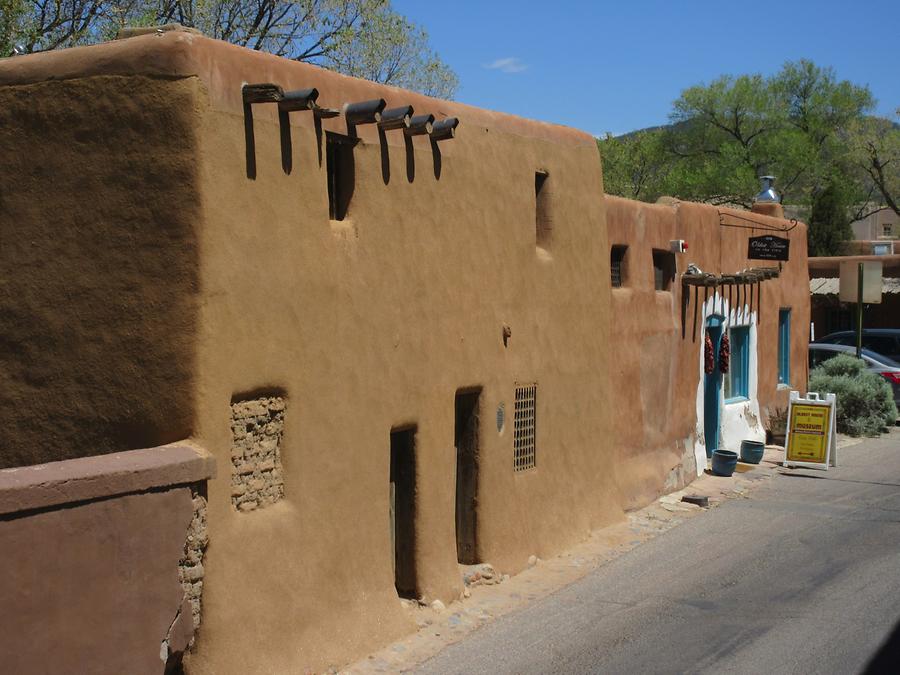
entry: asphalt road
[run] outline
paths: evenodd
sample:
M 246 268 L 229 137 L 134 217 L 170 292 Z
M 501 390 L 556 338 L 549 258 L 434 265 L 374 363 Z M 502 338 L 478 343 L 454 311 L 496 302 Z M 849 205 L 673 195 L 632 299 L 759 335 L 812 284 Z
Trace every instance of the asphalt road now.
M 840 451 L 838 468 L 824 472 L 792 470 L 776 476 L 745 499 L 734 499 L 648 542 L 574 584 L 514 614 L 501 618 L 423 664 L 417 672 L 432 673 L 867 673 L 900 673 L 900 430 Z

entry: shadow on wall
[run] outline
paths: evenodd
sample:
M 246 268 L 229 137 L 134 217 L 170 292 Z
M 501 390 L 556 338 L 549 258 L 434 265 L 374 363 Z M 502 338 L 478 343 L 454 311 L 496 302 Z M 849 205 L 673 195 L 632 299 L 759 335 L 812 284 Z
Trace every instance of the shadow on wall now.
M 111 77 L 94 77 L 68 81 L 4 87 L 0 93 L 0 146 L 11 150 L 0 154 L 0 175 L 22 177 L 14 190 L 4 190 L 0 199 L 0 268 L 23 272 L 6 275 L 0 287 L 0 468 L 165 444 L 190 435 L 193 427 L 192 392 L 194 334 L 196 330 L 197 246 L 194 225 L 200 221 L 196 197 L 195 84 L 148 79 L 138 83 Z M 54 218 L 35 217 L 36 208 Z
M 246 177 L 251 180 L 256 180 L 257 176 L 256 150 L 254 120 L 252 102 L 245 99 L 243 105 Z M 278 112 L 281 161 L 283 172 L 288 175 L 292 172 L 293 158 L 293 150 L 291 126 L 288 111 L 279 107 Z M 411 183 L 415 180 L 415 160 L 412 136 L 430 134 L 433 116 L 427 115 L 413 120 L 429 118 L 419 123 L 421 128 L 428 128 L 427 132 L 417 130 L 411 131 L 405 126 L 404 141 L 407 180 Z M 438 141 L 455 137 L 456 120 L 451 118 L 441 136 L 435 138 L 429 137 L 432 159 L 434 177 L 439 181 L 442 171 L 442 155 Z M 389 149 L 385 128 L 379 125 L 378 132 L 382 178 L 385 185 L 389 184 L 391 176 Z M 323 130 L 321 116 L 313 115 L 319 167 L 321 167 L 323 158 Z M 348 119 L 346 137 L 349 143 L 359 141 L 356 129 L 357 124 Z M 340 134 L 326 132 L 326 154 L 327 154 L 327 136 L 344 137 Z

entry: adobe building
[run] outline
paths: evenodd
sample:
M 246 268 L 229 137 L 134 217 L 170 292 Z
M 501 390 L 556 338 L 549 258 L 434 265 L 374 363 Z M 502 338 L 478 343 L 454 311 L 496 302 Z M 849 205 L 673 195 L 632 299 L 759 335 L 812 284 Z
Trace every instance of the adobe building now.
M 818 339 L 837 331 L 856 330 L 856 303 L 842 302 L 840 298 L 841 263 L 881 262 L 882 276 L 881 303 L 863 304 L 863 323 L 865 328 L 897 328 L 900 323 L 900 254 L 890 255 L 867 255 L 824 257 L 813 257 L 809 259 L 811 303 L 811 319 L 814 338 Z M 888 356 L 894 349 L 887 348 Z
M 774 216 L 673 201 L 652 205 L 604 196 L 596 139 L 587 134 L 383 86 L 176 31 L 0 61 L 0 462 L 0 495 L 40 494 L 38 501 L 5 501 L 8 521 L 26 529 L 47 508 L 46 467 L 63 466 L 51 486 L 68 485 L 70 473 L 96 486 L 142 448 L 154 479 L 108 489 L 135 499 L 179 489 L 178 518 L 156 534 L 185 556 L 153 568 L 171 586 L 152 597 L 158 611 L 123 643 L 109 644 L 100 625 L 70 636 L 70 642 L 172 668 L 188 640 L 167 635 L 173 617 L 194 613 L 193 645 L 184 663 L 190 673 L 304 672 L 348 662 L 415 628 L 397 596 L 454 601 L 464 590 L 459 564 L 489 561 L 502 572 L 517 573 L 532 555 L 549 557 L 703 472 L 710 449 L 763 438 L 767 414 L 805 384 L 809 303 L 805 226 Z M 76 595 L 98 576 L 141 572 L 83 565 L 63 576 L 67 604 L 51 608 L 60 616 L 97 598 Z M 66 523 L 98 495 L 86 491 L 56 516 L 61 558 L 100 544 L 101 532 L 73 539 Z M 790 242 L 790 257 L 783 263 L 747 259 L 749 237 L 774 234 Z M 19 629 L 20 672 L 40 670 L 65 647 L 36 643 Z M 146 511 L 109 534 L 114 543 L 151 536 Z M 13 607 L 55 602 L 23 582 L 13 589 Z M 128 613 L 93 617 L 128 624 Z M 170 589 L 181 580 L 188 606 Z M 672 252 L 676 240 L 687 241 L 687 252 Z

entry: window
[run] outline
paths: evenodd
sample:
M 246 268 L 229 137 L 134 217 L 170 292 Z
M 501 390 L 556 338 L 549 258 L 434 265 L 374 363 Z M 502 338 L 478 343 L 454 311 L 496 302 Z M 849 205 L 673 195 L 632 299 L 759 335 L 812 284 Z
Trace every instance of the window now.
M 536 384 L 516 386 L 515 393 L 514 434 L 514 468 L 516 472 L 536 467 Z
M 778 338 L 778 384 L 790 384 L 790 325 L 791 309 L 782 309 L 779 311 Z
M 340 222 L 346 218 L 353 193 L 355 184 L 355 170 L 353 154 L 353 150 L 356 140 L 348 136 L 328 132 L 326 138 L 326 161 L 327 187 L 329 203 L 329 218 Z
M 652 252 L 654 271 L 655 289 L 659 291 L 670 291 L 671 283 L 674 280 L 676 267 L 675 262 L 675 255 L 669 251 L 654 248 Z
M 549 179 L 549 174 L 545 171 L 539 171 L 535 173 L 535 189 L 536 211 L 535 216 L 536 238 L 536 245 L 549 250 L 551 240 L 552 228 L 552 223 L 550 215 L 550 207 L 549 203 L 550 199 L 548 183 Z
M 892 236 L 892 224 L 890 223 L 886 223 L 884 224 L 883 225 L 883 236 L 888 237 Z
M 611 249 L 610 259 L 611 281 L 611 285 L 615 288 L 622 287 L 625 279 L 625 257 L 628 247 L 625 245 L 613 245 Z
M 749 326 L 737 326 L 729 329 L 730 353 L 730 362 L 728 372 L 724 379 L 724 394 L 726 401 L 746 399 L 749 397 Z

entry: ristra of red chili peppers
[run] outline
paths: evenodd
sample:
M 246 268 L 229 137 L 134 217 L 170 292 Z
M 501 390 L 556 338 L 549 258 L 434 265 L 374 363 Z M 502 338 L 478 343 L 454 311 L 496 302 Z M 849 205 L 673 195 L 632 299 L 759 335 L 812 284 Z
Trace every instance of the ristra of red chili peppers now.
M 730 341 L 727 331 L 722 337 L 720 345 L 718 362 L 719 360 L 719 369 L 721 373 L 725 374 L 729 372 L 730 356 Z
M 704 356 L 704 370 L 707 375 L 714 373 L 715 366 L 714 345 L 709 331 L 705 331 Z

